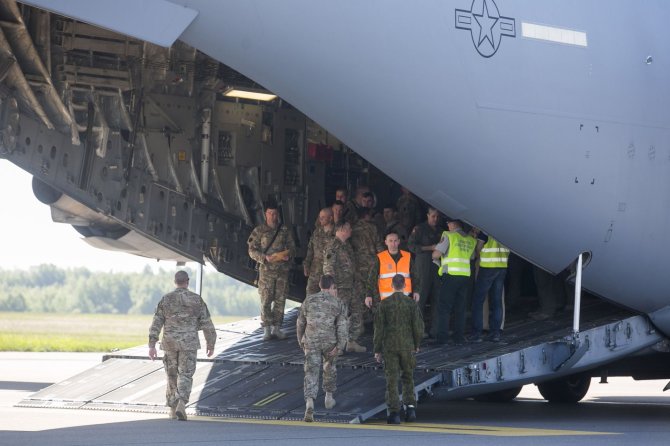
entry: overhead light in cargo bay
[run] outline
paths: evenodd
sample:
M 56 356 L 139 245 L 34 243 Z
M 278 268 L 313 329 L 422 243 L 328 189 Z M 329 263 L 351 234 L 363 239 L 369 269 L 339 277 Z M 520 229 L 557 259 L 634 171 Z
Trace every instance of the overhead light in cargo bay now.
M 223 95 L 229 97 L 233 97 L 252 100 L 265 101 L 270 101 L 274 100 L 277 96 L 273 94 L 266 92 L 256 90 L 246 89 L 241 89 L 230 87 L 223 92 Z

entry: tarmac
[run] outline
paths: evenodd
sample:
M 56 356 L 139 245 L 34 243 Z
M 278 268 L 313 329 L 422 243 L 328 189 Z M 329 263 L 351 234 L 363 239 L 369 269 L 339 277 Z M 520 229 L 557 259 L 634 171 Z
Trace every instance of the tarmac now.
M 471 400 L 459 401 L 442 401 L 433 398 L 418 405 L 418 423 L 404 423 L 400 426 L 389 426 L 379 417 L 361 425 L 262 420 L 243 420 L 218 417 L 194 417 L 185 422 L 168 420 L 163 414 L 118 411 L 14 407 L 17 403 L 31 394 L 100 364 L 103 353 L 26 353 L 0 352 L 0 445 L 98 446 L 121 445 L 190 445 L 205 446 L 226 443 L 238 445 L 340 445 L 347 442 L 364 443 L 368 446 L 421 445 L 434 442 L 449 442 L 450 446 L 481 444 L 485 441 L 500 445 L 563 445 L 570 441 L 588 445 L 627 446 L 644 438 L 645 445 L 666 444 L 670 429 L 670 395 L 661 392 L 666 381 L 636 382 L 627 378 L 610 378 L 610 384 L 598 385 L 595 378 L 585 401 L 576 405 L 552 405 L 542 400 L 534 385 L 526 386 L 515 402 L 506 404 L 480 403 Z

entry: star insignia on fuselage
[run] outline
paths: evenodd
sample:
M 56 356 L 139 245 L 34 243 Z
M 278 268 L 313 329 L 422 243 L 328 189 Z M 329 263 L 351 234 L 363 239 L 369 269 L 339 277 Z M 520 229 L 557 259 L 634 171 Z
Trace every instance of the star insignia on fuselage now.
M 492 16 L 490 15 L 488 9 L 486 0 L 484 0 L 481 14 L 472 13 L 480 29 L 479 34 L 479 41 L 477 47 L 481 46 L 484 40 L 488 40 L 491 46 L 494 47 L 493 28 L 498 21 L 500 17 Z
M 473 0 L 469 11 L 458 9 L 455 10 L 455 25 L 457 29 L 465 29 L 470 31 L 473 43 L 480 55 L 487 58 L 493 56 L 499 48 L 502 36 L 516 37 L 516 33 L 515 18 L 501 16 L 494 0 Z

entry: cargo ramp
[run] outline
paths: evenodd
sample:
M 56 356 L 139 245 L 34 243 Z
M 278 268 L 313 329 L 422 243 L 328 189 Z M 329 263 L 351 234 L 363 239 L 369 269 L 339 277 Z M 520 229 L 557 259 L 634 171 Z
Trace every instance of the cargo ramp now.
M 426 339 L 418 356 L 415 374 L 415 393 L 420 397 L 437 391 L 448 398 L 458 399 L 515 387 L 578 372 L 634 354 L 664 340 L 653 328 L 645 316 L 637 316 L 599 301 L 584 305 L 582 312 L 582 330 L 576 340 L 572 333 L 572 315 L 567 313 L 547 321 L 538 322 L 526 318 L 507 321 L 502 343 L 485 342 L 460 345 L 438 345 Z M 284 340 L 263 341 L 259 318 L 217 326 L 218 341 L 213 358 L 199 357 L 190 402 L 186 409 L 189 414 L 213 416 L 265 419 L 302 420 L 304 412 L 303 385 L 303 355 L 296 342 L 294 329 L 297 309 L 286 314 L 284 328 L 289 336 Z M 149 361 L 145 345 L 105 355 L 100 365 L 40 391 L 20 402 L 18 406 L 132 411 L 165 413 L 165 378 L 161 361 Z M 336 394 L 337 405 L 331 410 L 324 409 L 322 392 L 316 402 L 315 415 L 319 421 L 359 423 L 385 410 L 384 396 L 385 382 L 383 370 L 369 353 L 348 353 L 338 359 L 338 388 Z M 369 333 L 361 342 L 370 349 L 372 342 Z

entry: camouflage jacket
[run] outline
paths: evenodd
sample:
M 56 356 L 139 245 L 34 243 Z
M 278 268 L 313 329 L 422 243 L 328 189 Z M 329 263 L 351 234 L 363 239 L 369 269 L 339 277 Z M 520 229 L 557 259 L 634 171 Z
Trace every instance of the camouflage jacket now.
M 349 222 L 352 226 L 358 219 L 358 210 L 359 206 L 351 199 L 344 204 L 343 217 L 345 221 Z
M 161 329 L 164 330 L 160 349 L 168 351 L 197 350 L 200 346 L 198 331 L 203 330 L 208 349 L 214 349 L 217 337 L 207 306 L 201 297 L 185 288 L 176 288 L 175 290 L 163 296 L 157 306 L 149 333 L 149 346 L 154 346 L 158 340 Z
M 400 222 L 407 228 L 413 228 L 415 224 L 419 221 L 421 213 L 421 206 L 417 198 L 412 195 L 402 195 L 397 199 L 396 205 Z
M 353 289 L 354 285 L 355 271 L 355 265 L 353 249 L 348 241 L 344 242 L 335 237 L 327 247 L 324 256 L 324 260 L 323 273 L 334 276 L 336 287 L 339 288 Z
M 419 347 L 424 331 L 424 325 L 419 307 L 413 300 L 400 292 L 396 292 L 381 302 L 375 314 L 373 344 L 374 342 L 374 353 L 381 353 L 391 351 L 414 351 Z
M 376 256 L 378 252 L 382 251 L 386 248 L 382 243 L 377 228 L 373 223 L 363 220 L 358 220 L 352 227 L 351 243 L 354 252 L 357 276 L 357 279 L 362 282 L 366 281 L 368 276 L 369 271 L 373 266 L 376 260 Z
M 298 342 L 303 348 L 321 349 L 336 345 L 342 351 L 348 338 L 348 327 L 346 315 L 347 311 L 345 305 L 341 300 L 324 291 L 315 294 L 309 295 L 302 304 L 296 326 Z
M 320 226 L 316 228 L 311 237 L 308 244 L 306 256 L 303 263 L 311 275 L 317 272 L 321 273 L 323 269 L 324 252 L 327 246 L 328 246 L 335 236 L 333 230 L 326 232 L 323 227 Z
M 248 252 L 250 257 L 254 260 L 259 263 L 261 271 L 288 271 L 296 250 L 295 243 L 290 230 L 286 225 L 282 225 L 276 237 L 268 249 L 269 244 L 277 230 L 269 226 L 264 222 L 253 230 L 248 240 Z M 288 250 L 289 260 L 271 263 L 266 261 L 265 256 L 284 251 Z

